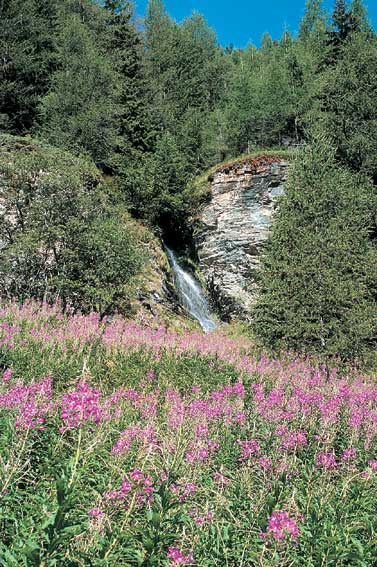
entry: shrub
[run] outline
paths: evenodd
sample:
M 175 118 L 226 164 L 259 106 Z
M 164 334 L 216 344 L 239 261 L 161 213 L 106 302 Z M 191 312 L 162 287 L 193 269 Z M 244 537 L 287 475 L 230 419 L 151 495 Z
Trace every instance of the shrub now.
M 0 175 L 4 206 L 0 221 L 1 238 L 3 247 L 0 263 L 0 289 L 2 294 L 22 300 L 31 297 L 48 300 L 61 299 L 64 305 L 69 303 L 76 309 L 87 311 L 97 309 L 102 313 L 126 309 L 129 299 L 131 279 L 138 273 L 146 258 L 138 248 L 129 219 L 121 203 L 113 206 L 95 166 L 85 160 L 57 150 L 23 142 L 22 149 L 5 151 L 0 162 Z

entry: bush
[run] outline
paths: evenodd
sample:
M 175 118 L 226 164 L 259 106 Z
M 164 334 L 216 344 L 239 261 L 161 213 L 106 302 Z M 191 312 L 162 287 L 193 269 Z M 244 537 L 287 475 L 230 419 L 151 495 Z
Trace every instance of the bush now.
M 101 314 L 127 308 L 132 278 L 137 275 L 146 259 L 138 248 L 129 219 L 120 202 L 116 207 L 107 192 L 95 167 L 87 161 L 57 150 L 23 142 L 18 150 L 8 141 L 0 163 L 0 172 L 4 206 L 0 221 L 1 238 L 3 247 L 0 263 L 0 290 L 3 295 L 23 300 L 30 297 L 51 301 L 59 299 L 63 302 L 83 311 L 98 310 Z

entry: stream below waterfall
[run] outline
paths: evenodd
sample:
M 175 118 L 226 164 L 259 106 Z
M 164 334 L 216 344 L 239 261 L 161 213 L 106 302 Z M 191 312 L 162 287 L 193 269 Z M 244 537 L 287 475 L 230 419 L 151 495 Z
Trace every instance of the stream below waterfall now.
M 217 327 L 217 323 L 212 315 L 209 304 L 199 284 L 191 274 L 183 269 L 179 264 L 173 251 L 165 245 L 165 249 L 173 272 L 175 286 L 180 301 L 182 305 L 190 314 L 194 318 L 198 321 L 205 332 L 213 331 Z

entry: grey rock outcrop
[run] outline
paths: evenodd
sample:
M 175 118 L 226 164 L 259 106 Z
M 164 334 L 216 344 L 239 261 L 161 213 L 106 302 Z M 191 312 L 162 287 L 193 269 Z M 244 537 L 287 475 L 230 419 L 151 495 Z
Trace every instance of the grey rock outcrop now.
M 263 156 L 256 158 L 252 158 L 223 167 L 214 173 L 209 179 L 211 186 L 211 197 L 194 226 L 194 236 L 200 267 L 213 302 L 225 319 L 239 318 L 249 320 L 251 308 L 256 299 L 257 285 L 253 276 L 259 265 L 260 252 L 270 229 L 277 200 L 283 193 L 287 174 L 288 162 L 277 156 Z

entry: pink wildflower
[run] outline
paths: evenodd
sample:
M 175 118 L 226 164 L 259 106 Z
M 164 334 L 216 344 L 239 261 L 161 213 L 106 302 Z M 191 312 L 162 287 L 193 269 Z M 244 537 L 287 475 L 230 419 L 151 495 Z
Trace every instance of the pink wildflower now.
M 213 474 L 213 478 L 214 482 L 225 485 L 226 483 L 227 485 L 230 481 L 229 479 L 225 477 L 222 473 L 218 472 L 216 472 Z
M 169 548 L 167 558 L 173 561 L 169 564 L 169 567 L 173 567 L 177 565 L 186 565 L 192 563 L 193 563 L 194 560 L 193 555 L 191 551 L 186 555 L 183 554 L 180 549 L 176 547 L 170 546 Z
M 96 508 L 92 508 L 89 512 L 89 516 L 94 519 L 101 519 L 104 515 L 104 514 L 100 509 Z
M 330 452 L 328 453 L 318 453 L 316 460 L 316 463 L 318 467 L 322 467 L 329 470 L 329 469 L 333 469 L 337 467 L 336 459 L 335 456 L 334 452 Z
M 356 449 L 352 448 L 347 448 L 349 449 L 345 449 L 343 452 L 342 458 L 343 462 L 347 462 L 355 460 L 357 457 L 357 453 Z
M 85 381 L 81 381 L 77 385 L 74 391 L 70 392 L 62 397 L 61 404 L 62 409 L 61 414 L 62 419 L 65 425 L 63 429 L 76 427 L 80 426 L 89 421 L 97 425 L 101 421 L 103 414 L 99 401 L 101 394 L 98 390 L 90 387 Z
M 7 390 L 4 394 L 0 394 L 0 409 L 1 407 L 17 411 L 15 423 L 16 428 L 21 429 L 36 428 L 43 429 L 45 418 L 53 406 L 51 401 L 52 397 L 52 380 L 49 376 L 39 382 L 29 385 L 25 385 L 21 383 L 16 384 Z
M 137 482 L 139 482 L 143 480 L 143 475 L 142 471 L 138 470 L 139 469 L 134 469 L 131 473 L 130 475 L 133 480 Z
M 300 447 L 305 447 L 308 443 L 307 436 L 304 431 L 298 430 L 300 431 L 291 431 L 287 433 L 285 437 L 282 441 L 282 448 L 286 450 L 294 450 Z
M 261 535 L 264 540 L 269 536 L 278 541 L 281 541 L 289 537 L 294 541 L 297 541 L 299 533 L 299 529 L 294 519 L 290 518 L 286 511 L 276 510 L 271 515 L 268 521 L 267 531 Z
M 12 369 L 11 368 L 7 368 L 3 373 L 2 380 L 4 384 L 10 381 L 12 377 L 13 373 Z
M 254 455 L 260 452 L 260 446 L 257 440 L 245 440 L 247 441 L 238 440 L 238 444 L 242 449 L 242 453 L 239 459 L 239 461 L 243 461 L 248 459 Z
M 271 469 L 272 465 L 272 461 L 271 458 L 267 457 L 262 457 L 258 459 L 258 464 L 260 468 L 266 471 Z

